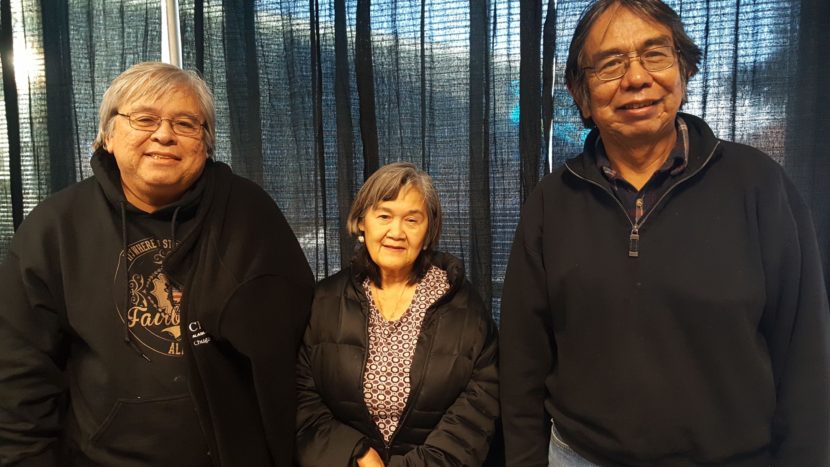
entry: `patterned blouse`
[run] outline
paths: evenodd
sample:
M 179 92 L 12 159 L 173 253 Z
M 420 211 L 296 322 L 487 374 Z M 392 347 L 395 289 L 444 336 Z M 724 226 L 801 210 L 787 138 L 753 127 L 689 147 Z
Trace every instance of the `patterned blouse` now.
M 450 289 L 446 271 L 432 266 L 417 285 L 412 301 L 409 307 L 398 320 L 388 321 L 381 315 L 371 292 L 369 278 L 364 280 L 363 287 L 369 303 L 369 314 L 368 333 L 369 337 L 368 354 L 363 381 L 364 400 L 371 416 L 384 438 L 384 442 L 389 442 L 398 425 L 410 393 L 410 368 L 426 310 Z

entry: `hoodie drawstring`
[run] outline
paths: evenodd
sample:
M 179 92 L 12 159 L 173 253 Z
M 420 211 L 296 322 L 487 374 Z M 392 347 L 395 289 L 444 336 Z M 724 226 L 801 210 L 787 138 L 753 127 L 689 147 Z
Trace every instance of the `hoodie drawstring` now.
M 128 240 L 125 202 L 121 200 L 120 205 L 123 251 L 125 266 L 124 265 L 125 273 L 125 315 L 123 319 L 124 341 L 139 355 L 150 363 L 151 360 L 137 345 L 131 338 L 131 334 L 127 322 L 127 317 L 131 301 L 131 295 L 129 281 L 129 271 Z
M 171 237 L 172 241 L 171 244 L 173 249 L 177 248 L 176 247 L 176 222 L 178 214 L 182 206 L 177 206 L 174 211 L 172 216 L 171 225 Z

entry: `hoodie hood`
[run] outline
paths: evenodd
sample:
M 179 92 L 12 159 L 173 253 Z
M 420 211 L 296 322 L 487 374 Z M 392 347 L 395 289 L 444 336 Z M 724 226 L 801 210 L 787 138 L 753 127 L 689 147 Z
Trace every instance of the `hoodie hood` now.
M 121 177 L 115 157 L 104 149 L 98 149 L 92 156 L 90 164 L 97 181 L 111 205 L 118 208 L 123 202 L 127 212 L 132 213 L 148 214 L 129 203 L 124 194 Z M 175 210 L 185 211 L 195 208 L 201 198 L 204 187 L 205 173 L 209 170 L 213 163 L 212 159 L 208 159 L 202 174 L 192 186 L 186 190 L 180 198 L 171 204 L 162 207 L 151 214 L 154 217 L 169 218 Z M 180 215 L 186 213 L 181 211 Z

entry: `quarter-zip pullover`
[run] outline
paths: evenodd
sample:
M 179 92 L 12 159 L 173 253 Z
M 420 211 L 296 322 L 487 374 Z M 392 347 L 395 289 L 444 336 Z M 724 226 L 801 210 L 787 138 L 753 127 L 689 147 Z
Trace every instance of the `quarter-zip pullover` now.
M 594 151 L 598 131 L 588 136 L 583 153 L 543 179 L 525 204 L 508 265 L 502 302 L 500 362 L 502 405 L 508 466 L 546 466 L 551 417 L 564 440 L 582 456 L 600 465 L 656 466 L 763 466 L 828 465 L 830 430 L 830 348 L 827 301 L 814 231 L 806 208 L 780 165 L 751 147 L 716 139 L 703 120 L 683 114 L 689 129 L 689 166 L 637 220 L 631 218 L 598 168 Z

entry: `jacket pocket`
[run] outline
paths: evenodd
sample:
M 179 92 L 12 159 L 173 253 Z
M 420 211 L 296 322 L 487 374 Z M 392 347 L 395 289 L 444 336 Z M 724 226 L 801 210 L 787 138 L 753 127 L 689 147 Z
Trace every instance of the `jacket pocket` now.
M 148 465 L 169 465 L 173 462 L 180 466 L 204 465 L 207 458 L 207 445 L 190 395 L 178 395 L 144 399 L 118 399 L 96 432 L 90 438 L 86 454 L 92 459 L 104 463 L 116 465 L 127 465 L 129 459 L 141 459 Z

